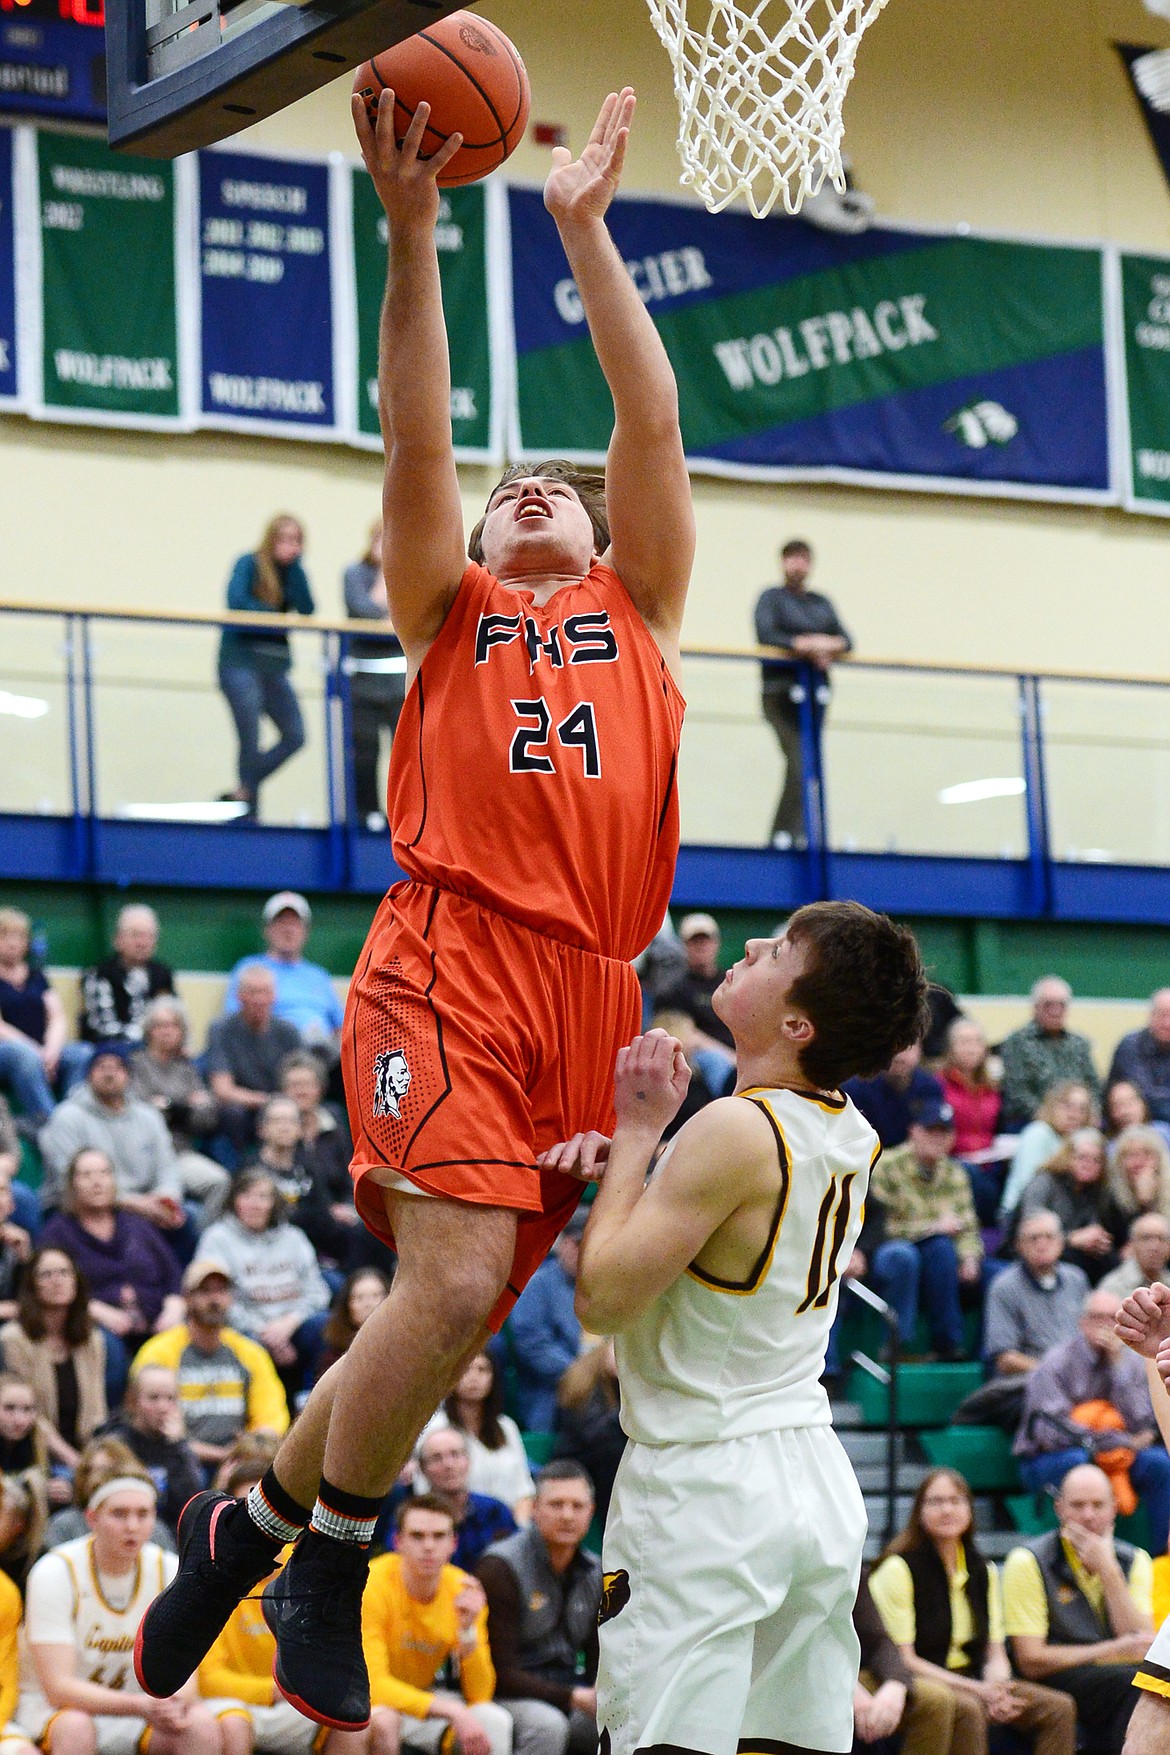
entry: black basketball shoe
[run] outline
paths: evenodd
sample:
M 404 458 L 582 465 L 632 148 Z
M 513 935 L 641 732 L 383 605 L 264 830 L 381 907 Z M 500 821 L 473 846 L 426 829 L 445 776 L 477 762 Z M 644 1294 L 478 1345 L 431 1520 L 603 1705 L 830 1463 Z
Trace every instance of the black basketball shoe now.
M 139 1627 L 134 1650 L 134 1670 L 142 1691 L 158 1699 L 172 1696 L 191 1678 L 240 1600 L 272 1573 L 280 1548 L 254 1526 L 243 1502 L 213 1490 L 196 1494 L 183 1509 L 178 1524 L 179 1569 L 174 1580 L 148 1608 Z
M 332 1729 L 359 1731 L 369 1722 L 371 1709 L 369 1683 L 361 1637 L 361 1605 L 370 1559 L 368 1548 L 327 1538 L 309 1529 L 299 1542 L 288 1564 L 266 1587 L 262 1600 L 265 1619 L 278 1644 L 273 1676 L 282 1695 L 302 1714 Z

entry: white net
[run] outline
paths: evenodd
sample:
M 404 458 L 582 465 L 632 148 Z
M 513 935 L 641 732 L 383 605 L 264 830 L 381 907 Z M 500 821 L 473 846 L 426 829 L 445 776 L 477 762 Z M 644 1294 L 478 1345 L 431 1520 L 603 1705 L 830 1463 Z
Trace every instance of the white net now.
M 694 188 L 711 212 L 718 212 L 742 194 L 756 217 L 764 217 L 780 197 L 791 214 L 829 178 L 838 189 L 846 188 L 841 155 L 844 99 L 853 74 L 857 47 L 863 33 L 887 0 L 760 0 L 743 8 L 731 0 L 647 0 L 656 30 L 671 56 L 680 111 L 679 149 L 683 164 L 682 184 Z

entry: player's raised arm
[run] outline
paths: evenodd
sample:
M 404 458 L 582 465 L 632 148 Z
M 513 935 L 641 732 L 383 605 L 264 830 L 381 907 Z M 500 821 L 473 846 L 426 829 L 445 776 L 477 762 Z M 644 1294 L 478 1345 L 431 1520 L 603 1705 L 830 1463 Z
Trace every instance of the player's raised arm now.
M 545 191 L 546 206 L 555 219 L 582 301 L 594 346 L 614 402 L 615 424 L 606 466 L 606 502 L 611 530 L 610 561 L 669 660 L 677 663 L 677 646 L 694 552 L 693 509 L 679 423 L 677 387 L 667 353 L 605 225 L 605 215 L 618 187 L 636 100 L 632 89 L 608 96 L 589 140 L 579 160 L 573 161 L 567 149 L 557 148 Z
M 353 117 L 362 153 L 387 216 L 389 231 L 388 271 L 379 342 L 379 411 L 385 449 L 383 566 L 392 621 L 409 660 L 416 667 L 442 627 L 467 563 L 461 503 L 453 454 L 450 409 L 450 367 L 434 231 L 439 209 L 438 175 L 463 142 L 459 134 L 452 135 L 429 160 L 418 156 L 430 107 L 420 103 L 400 148 L 395 141 L 393 93 L 382 94 L 375 129 L 359 96 L 353 99 Z

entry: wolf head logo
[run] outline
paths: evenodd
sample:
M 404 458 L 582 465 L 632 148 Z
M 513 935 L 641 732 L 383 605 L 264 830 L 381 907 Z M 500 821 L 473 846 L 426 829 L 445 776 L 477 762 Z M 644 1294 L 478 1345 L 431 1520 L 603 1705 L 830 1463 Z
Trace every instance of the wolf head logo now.
M 374 1090 L 373 1113 L 375 1117 L 390 1117 L 400 1119 L 400 1102 L 406 1095 L 413 1079 L 406 1055 L 402 1050 L 389 1050 L 377 1055 L 374 1065 Z
M 597 1624 L 603 1625 L 621 1612 L 630 1600 L 631 1590 L 628 1572 L 623 1569 L 615 1572 L 603 1573 L 602 1592 Z

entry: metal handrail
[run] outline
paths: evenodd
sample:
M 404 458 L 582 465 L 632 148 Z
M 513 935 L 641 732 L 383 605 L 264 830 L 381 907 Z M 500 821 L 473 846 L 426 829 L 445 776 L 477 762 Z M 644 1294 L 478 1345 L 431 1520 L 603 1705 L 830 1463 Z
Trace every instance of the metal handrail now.
M 895 1311 L 885 1300 L 858 1279 L 851 1277 L 843 1281 L 844 1288 L 878 1316 L 888 1330 L 888 1361 L 884 1366 L 858 1350 L 851 1355 L 851 1362 L 888 1389 L 886 1477 L 886 1517 L 883 1546 L 887 1546 L 897 1532 L 897 1463 L 898 1439 L 901 1429 L 898 1416 L 897 1393 L 900 1339 L 900 1328 Z

